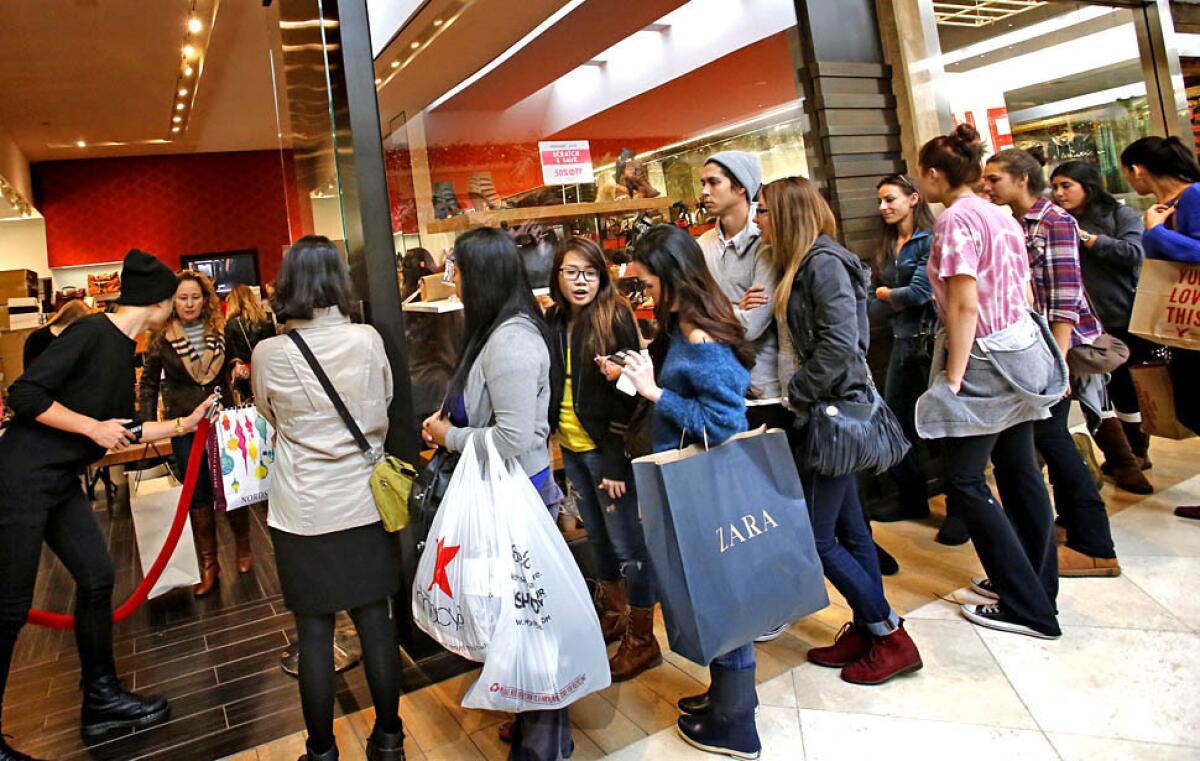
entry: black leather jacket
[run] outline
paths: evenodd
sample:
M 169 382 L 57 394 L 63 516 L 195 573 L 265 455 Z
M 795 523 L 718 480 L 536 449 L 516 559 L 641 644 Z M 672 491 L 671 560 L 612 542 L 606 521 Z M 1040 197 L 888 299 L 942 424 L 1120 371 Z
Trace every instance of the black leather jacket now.
M 628 458 L 625 453 L 625 433 L 638 398 L 619 392 L 603 375 L 590 354 L 583 348 L 579 330 L 572 335 L 571 354 L 572 397 L 575 413 L 584 429 L 600 451 L 602 459 L 601 477 L 613 480 L 626 480 L 629 476 Z M 551 385 L 554 399 L 561 400 L 565 381 L 565 363 L 567 344 L 567 318 L 556 305 L 546 315 L 552 332 L 551 363 Z M 622 310 L 617 313 L 613 328 L 619 350 L 637 351 L 640 347 L 640 339 L 632 313 Z M 558 431 L 561 410 L 558 404 L 552 404 L 549 416 L 551 431 Z
M 857 256 L 826 235 L 821 235 L 805 257 L 793 281 L 787 308 L 787 322 L 797 358 L 797 369 L 788 386 L 789 400 L 797 415 L 798 424 L 806 423 L 809 405 L 817 402 L 870 401 L 870 378 L 866 357 L 870 337 L 867 313 L 867 299 L 871 271 Z

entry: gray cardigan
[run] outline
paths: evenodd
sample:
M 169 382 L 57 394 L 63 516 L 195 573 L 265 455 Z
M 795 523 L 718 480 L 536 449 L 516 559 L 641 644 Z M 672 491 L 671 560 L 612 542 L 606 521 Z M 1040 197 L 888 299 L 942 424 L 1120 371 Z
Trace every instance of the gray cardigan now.
M 1093 310 L 1105 328 L 1127 328 L 1144 256 L 1142 244 L 1143 220 L 1135 210 L 1123 204 L 1110 215 L 1087 215 L 1077 220 L 1081 228 L 1096 235 L 1096 241 L 1090 249 L 1081 243 L 1079 249 L 1082 274 L 1085 288 Z
M 526 316 L 513 316 L 497 327 L 484 345 L 468 374 L 464 394 L 469 427 L 452 427 L 446 435 L 447 448 L 461 453 L 475 434 L 480 434 L 477 439 L 478 453 L 484 457 L 482 434 L 490 428 L 499 454 L 505 458 L 516 457 L 527 475 L 533 476 L 549 467 L 548 439 L 550 432 L 548 413 L 551 395 L 549 352 L 538 328 Z

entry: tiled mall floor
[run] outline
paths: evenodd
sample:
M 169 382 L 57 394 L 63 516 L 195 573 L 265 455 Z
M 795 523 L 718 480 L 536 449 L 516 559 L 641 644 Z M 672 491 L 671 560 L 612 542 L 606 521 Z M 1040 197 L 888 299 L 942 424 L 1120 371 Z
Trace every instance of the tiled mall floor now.
M 1113 579 L 1066 579 L 1059 600 L 1064 637 L 1053 642 L 979 629 L 961 619 L 952 600 L 981 601 L 959 588 L 978 567 L 970 547 L 944 548 L 932 542 L 934 521 L 876 525 L 877 538 L 901 560 L 902 573 L 887 580 L 889 596 L 921 649 L 925 666 L 919 673 L 874 689 L 841 683 L 836 672 L 804 663 L 808 647 L 827 643 L 848 616 L 840 597 L 829 609 L 798 623 L 778 641 L 758 646 L 760 712 L 758 723 L 766 759 L 819 761 L 849 759 L 1059 759 L 1075 761 L 1200 759 L 1200 600 L 1191 583 L 1200 579 L 1200 523 L 1173 517 L 1174 504 L 1200 504 L 1200 475 L 1179 481 L 1195 471 L 1196 440 L 1163 448 L 1153 477 L 1163 491 L 1142 500 L 1105 488 L 1124 575 Z M 674 732 L 676 698 L 703 690 L 706 670 L 668 653 L 666 664 L 631 681 L 587 697 L 572 707 L 576 746 L 575 759 L 662 760 L 714 758 L 687 747 Z M 495 737 L 500 715 L 460 709 L 458 703 L 473 673 L 404 697 L 409 761 L 504 759 L 508 750 Z M 337 720 L 342 759 L 358 760 L 373 719 L 368 711 Z M 302 733 L 233 756 L 237 761 L 294 761 L 303 751 Z

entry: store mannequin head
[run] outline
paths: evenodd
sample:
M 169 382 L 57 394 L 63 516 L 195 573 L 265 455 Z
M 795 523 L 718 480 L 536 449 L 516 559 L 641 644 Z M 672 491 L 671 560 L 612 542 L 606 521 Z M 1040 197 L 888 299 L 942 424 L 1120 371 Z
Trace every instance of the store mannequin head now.
M 1047 186 L 1043 170 L 1044 157 L 1039 146 L 1028 150 L 1016 149 L 1005 149 L 989 157 L 983 171 L 983 180 L 985 191 L 993 203 L 1017 209 L 1027 209 L 1040 196 Z
M 221 320 L 220 300 L 210 279 L 204 274 L 191 270 L 184 270 L 177 274 L 178 284 L 174 299 L 174 312 L 177 319 L 184 323 L 205 322 L 208 332 L 220 332 Z
M 613 282 L 600 246 L 588 238 L 574 237 L 566 240 L 559 249 L 554 261 L 550 289 L 552 299 L 563 314 L 568 315 L 576 331 L 581 331 L 583 346 L 590 355 L 605 355 L 623 347 L 616 346 L 614 327 L 619 309 L 628 309 L 628 305 Z
M 732 306 L 713 278 L 699 246 L 688 232 L 672 225 L 660 224 L 652 227 L 638 238 L 633 253 L 635 275 L 644 283 L 646 294 L 655 300 L 655 318 L 662 329 L 668 333 L 682 326 L 703 330 L 716 342 L 729 344 L 743 365 L 750 368 L 754 363 L 754 351 L 745 340 L 745 330 L 734 314 Z
M 272 301 L 272 309 L 280 320 L 311 320 L 316 309 L 337 308 L 345 317 L 353 314 L 353 293 L 347 266 L 336 246 L 325 236 L 307 235 L 296 241 L 286 253 L 275 281 L 275 291 Z
M 1122 151 L 1121 162 L 1126 178 L 1136 192 L 1143 195 L 1155 194 L 1156 185 L 1200 182 L 1200 168 L 1191 149 L 1176 137 L 1148 136 L 1135 141 Z
M 982 151 L 979 135 L 973 126 L 964 123 L 959 125 L 948 135 L 936 137 L 924 144 L 919 153 L 918 162 L 920 170 L 917 179 L 918 188 L 928 203 L 943 203 L 970 189 L 980 178 Z
M 780 280 L 774 295 L 776 318 L 786 321 L 786 311 L 792 285 L 801 263 L 820 235 L 835 236 L 837 231 L 836 219 L 830 207 L 815 185 L 805 177 L 788 177 L 770 183 L 763 188 L 757 210 L 757 220 L 763 242 L 771 246 L 773 266 Z
M 1082 217 L 1089 214 L 1110 214 L 1119 204 L 1105 189 L 1101 175 L 1096 165 L 1089 162 L 1076 160 L 1062 163 L 1055 168 L 1051 177 L 1052 196 L 1056 204 L 1076 217 Z

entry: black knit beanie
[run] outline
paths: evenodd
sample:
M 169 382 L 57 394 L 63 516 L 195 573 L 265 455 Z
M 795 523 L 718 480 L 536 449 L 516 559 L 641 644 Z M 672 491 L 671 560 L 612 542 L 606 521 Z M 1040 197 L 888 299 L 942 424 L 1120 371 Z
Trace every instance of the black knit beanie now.
M 134 306 L 146 306 L 156 304 L 174 295 L 178 285 L 178 281 L 174 273 L 153 255 L 137 249 L 132 249 L 126 254 L 121 274 L 121 290 L 117 303 L 121 305 Z

